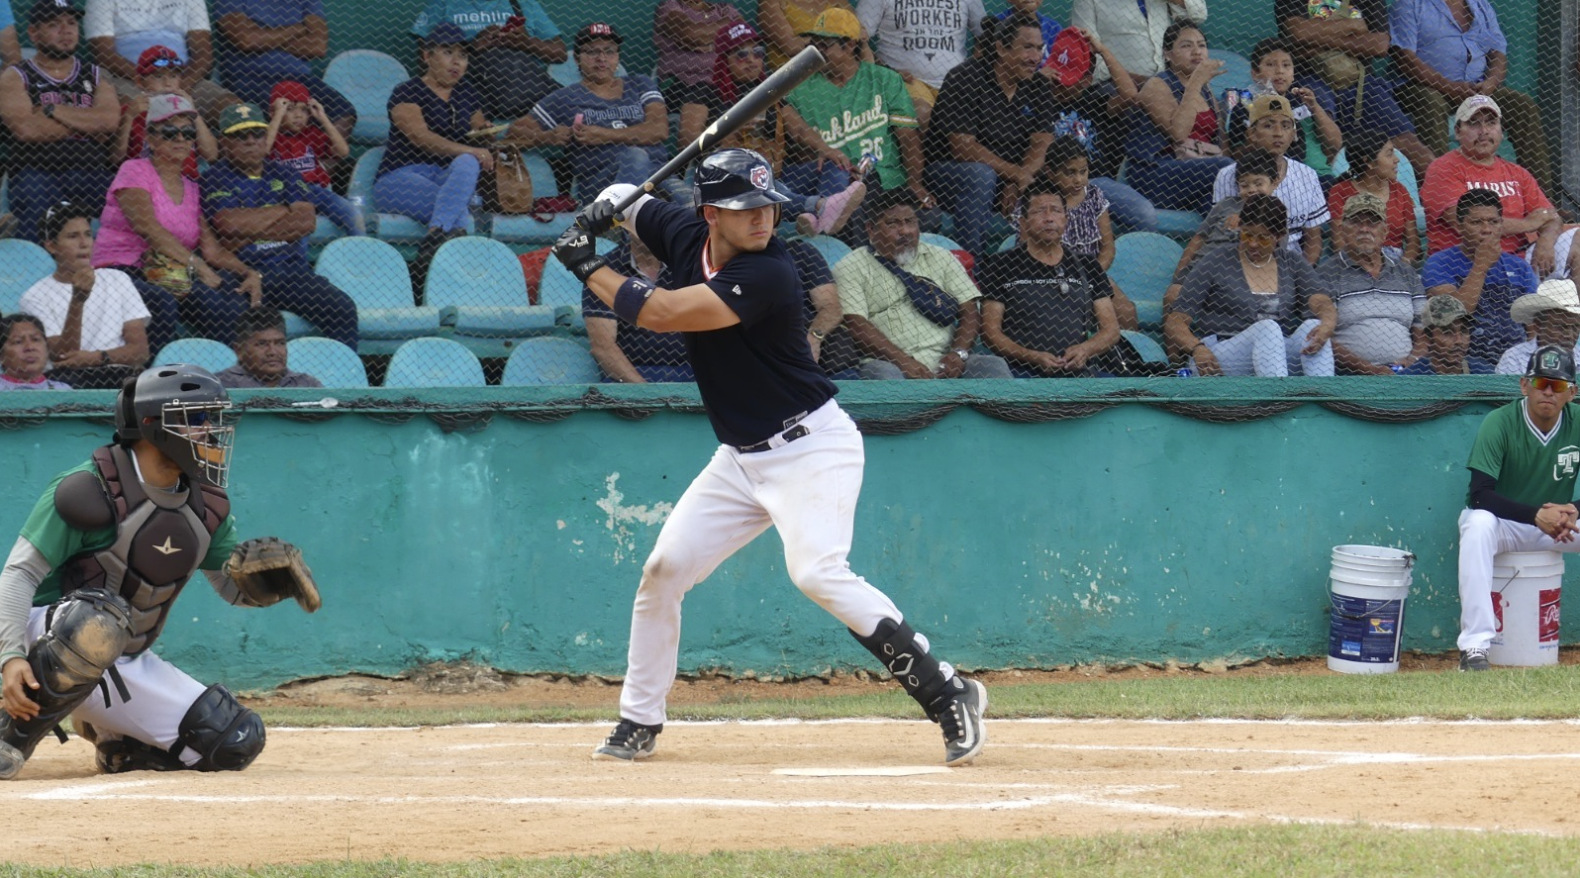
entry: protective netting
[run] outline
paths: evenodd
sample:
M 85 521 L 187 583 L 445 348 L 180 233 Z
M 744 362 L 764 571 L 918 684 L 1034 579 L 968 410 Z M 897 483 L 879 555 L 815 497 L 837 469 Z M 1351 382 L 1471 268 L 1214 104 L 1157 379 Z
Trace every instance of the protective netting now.
M 692 390 L 636 404 L 600 393 L 602 384 L 691 382 L 683 340 L 623 323 L 546 251 L 583 205 L 610 183 L 641 183 L 776 66 L 809 44 L 827 56 L 826 67 L 728 142 L 766 155 L 786 202 L 780 228 L 802 277 L 811 346 L 828 375 L 893 388 L 911 377 L 982 379 L 924 405 L 896 389 L 893 413 L 868 412 L 868 431 L 915 428 L 962 404 L 1010 421 L 1079 417 L 1148 393 L 1177 413 L 1229 422 L 1315 401 L 1353 416 L 1398 421 L 1443 413 L 1472 397 L 1377 403 L 1367 385 L 1299 383 L 1286 399 L 1235 383 L 1180 398 L 1154 382 L 1201 376 L 1320 377 L 1520 373 L 1538 342 L 1574 346 L 1580 336 L 1579 247 L 1570 247 L 1580 156 L 1566 127 L 1580 95 L 1580 8 L 1553 0 L 1090 0 L 854 0 L 764 0 L 763 5 L 674 0 L 589 5 L 558 0 L 327 0 L 89 0 L 79 16 L 67 0 L 15 5 L 17 41 L 0 28 L 0 104 L 7 216 L 0 245 L 0 311 L 36 317 L 6 321 L 2 387 L 112 387 L 147 362 L 199 362 L 239 386 L 299 386 L 305 374 L 334 389 L 566 385 L 531 417 L 604 407 L 634 415 L 693 402 Z M 1146 379 L 1064 399 L 1026 398 L 1024 381 L 1048 376 Z M 617 270 L 666 282 L 659 260 L 623 232 L 600 244 Z M 661 184 L 661 197 L 689 203 L 689 175 Z

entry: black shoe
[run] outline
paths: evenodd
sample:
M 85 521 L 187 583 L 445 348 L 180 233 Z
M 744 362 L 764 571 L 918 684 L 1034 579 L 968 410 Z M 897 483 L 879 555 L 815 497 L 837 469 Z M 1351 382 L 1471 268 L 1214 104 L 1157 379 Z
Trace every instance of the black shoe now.
M 1473 648 L 1460 651 L 1458 670 L 1462 672 L 1467 671 L 1488 671 L 1491 667 L 1488 658 L 1488 650 L 1481 648 Z
M 983 717 L 988 705 L 988 697 L 985 687 L 978 681 L 955 677 L 963 686 L 939 713 L 938 721 L 943 731 L 946 747 L 946 765 L 951 766 L 969 764 L 979 755 L 985 743 L 986 733 Z
M 654 726 L 643 725 L 622 718 L 615 729 L 602 745 L 595 749 L 591 757 L 596 760 L 614 760 L 631 761 L 648 758 L 653 754 L 656 746 L 656 736 L 663 728 L 662 724 Z

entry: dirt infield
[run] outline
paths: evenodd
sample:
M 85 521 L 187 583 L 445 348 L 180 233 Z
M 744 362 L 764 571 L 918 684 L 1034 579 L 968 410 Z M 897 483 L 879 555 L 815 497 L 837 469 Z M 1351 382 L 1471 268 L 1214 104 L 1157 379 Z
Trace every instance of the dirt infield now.
M 678 852 L 777 847 L 851 846 L 895 841 L 1081 834 L 1282 821 L 1364 823 L 1571 835 L 1580 829 L 1569 817 L 1579 788 L 1580 723 L 1572 722 L 1155 722 L 1024 720 L 992 722 L 988 749 L 974 767 L 943 770 L 937 728 L 924 722 L 872 721 L 670 724 L 653 759 L 634 765 L 593 762 L 587 756 L 606 726 L 525 725 L 363 730 L 272 730 L 266 753 L 244 774 L 94 774 L 89 745 L 46 742 L 18 778 L 0 787 L 0 807 L 31 816 L 5 824 L 5 860 L 43 866 L 109 866 L 139 862 L 228 865 L 400 857 L 433 862 L 511 856 L 584 855 L 631 849 Z

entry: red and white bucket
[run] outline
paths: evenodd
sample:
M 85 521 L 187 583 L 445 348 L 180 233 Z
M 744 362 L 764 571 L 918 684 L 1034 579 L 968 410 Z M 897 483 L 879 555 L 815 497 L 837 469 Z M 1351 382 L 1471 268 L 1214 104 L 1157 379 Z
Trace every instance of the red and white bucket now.
M 1558 664 L 1561 591 L 1564 568 L 1564 554 L 1554 551 L 1499 553 L 1494 559 L 1492 600 L 1497 623 L 1497 632 L 1490 646 L 1488 659 L 1491 664 L 1509 666 L 1535 666 Z

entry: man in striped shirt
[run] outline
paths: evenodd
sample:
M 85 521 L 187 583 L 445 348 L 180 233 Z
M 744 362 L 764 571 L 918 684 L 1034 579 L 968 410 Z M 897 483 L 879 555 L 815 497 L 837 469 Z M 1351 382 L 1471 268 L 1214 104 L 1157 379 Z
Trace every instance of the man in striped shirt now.
M 1289 249 L 1302 251 L 1309 262 L 1315 266 L 1322 253 L 1322 229 L 1331 219 L 1320 181 L 1315 171 L 1300 161 L 1288 159 L 1285 155 L 1296 134 L 1295 119 L 1288 98 L 1277 94 L 1267 94 L 1255 98 L 1248 111 L 1249 127 L 1246 134 L 1247 148 L 1266 150 L 1278 158 L 1279 171 L 1274 193 L 1288 208 Z M 1215 181 L 1213 197 L 1215 202 L 1238 193 L 1234 166 L 1230 165 L 1220 171 Z
M 1332 338 L 1336 375 L 1390 375 L 1414 363 L 1425 352 L 1422 336 L 1416 331 L 1427 299 L 1418 273 L 1407 264 L 1382 252 L 1387 206 L 1376 196 L 1362 191 L 1346 200 L 1341 213 L 1346 232 L 1343 250 L 1327 259 L 1318 270 L 1318 277 L 1337 308 L 1337 328 Z

